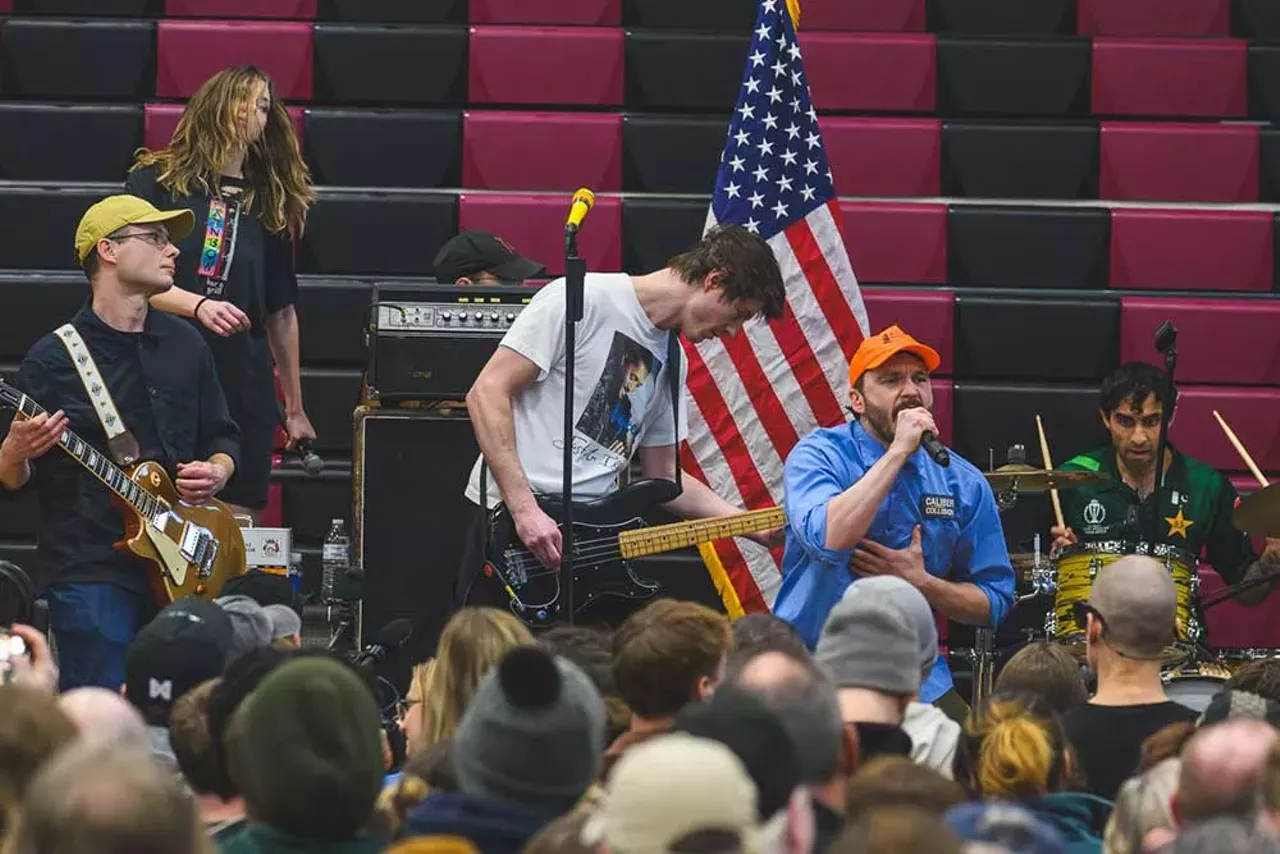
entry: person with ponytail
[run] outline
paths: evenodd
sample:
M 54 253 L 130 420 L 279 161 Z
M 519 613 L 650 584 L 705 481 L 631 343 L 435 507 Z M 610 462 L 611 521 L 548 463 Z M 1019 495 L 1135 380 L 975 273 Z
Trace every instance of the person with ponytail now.
M 295 305 L 298 293 L 291 240 L 302 233 L 314 194 L 292 121 L 267 76 L 255 67 L 224 68 L 202 84 L 185 107 L 168 146 L 158 150 L 139 149 L 126 181 L 127 191 L 165 208 L 188 208 L 195 214 L 197 226 L 179 245 L 174 287 L 150 300 L 154 308 L 192 320 L 210 345 L 231 414 L 242 430 L 242 454 L 233 477 L 220 496 L 238 513 L 251 516 L 265 506 L 275 431 L 280 419 L 272 367 L 277 368 L 284 399 L 284 424 L 290 445 L 316 437 L 303 405 L 299 369 L 299 330 Z
M 1103 833 L 1113 805 L 1110 801 L 1088 793 L 1066 791 L 1075 776 L 1075 758 L 1056 715 L 1046 701 L 1032 695 L 1003 692 L 992 695 L 967 719 L 956 756 L 956 779 L 964 783 L 972 795 L 988 800 L 1018 803 L 1059 833 L 1069 854 L 1094 854 L 1101 851 Z

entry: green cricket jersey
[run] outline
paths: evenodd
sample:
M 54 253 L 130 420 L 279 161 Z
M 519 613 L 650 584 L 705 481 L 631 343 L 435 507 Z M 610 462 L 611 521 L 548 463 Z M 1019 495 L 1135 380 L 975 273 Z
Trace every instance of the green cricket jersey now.
M 1155 527 L 1157 545 L 1166 544 L 1206 559 L 1229 585 L 1238 582 L 1257 556 L 1246 534 L 1233 527 L 1232 516 L 1237 494 L 1229 480 L 1215 469 L 1172 448 L 1173 460 L 1167 473 Z M 1104 473 L 1112 479 L 1107 484 L 1063 490 L 1059 493 L 1064 519 L 1082 543 L 1109 541 L 1136 543 L 1149 541 L 1155 496 L 1140 501 L 1137 492 L 1122 481 L 1116 463 L 1114 449 L 1109 446 L 1073 458 L 1061 468 Z

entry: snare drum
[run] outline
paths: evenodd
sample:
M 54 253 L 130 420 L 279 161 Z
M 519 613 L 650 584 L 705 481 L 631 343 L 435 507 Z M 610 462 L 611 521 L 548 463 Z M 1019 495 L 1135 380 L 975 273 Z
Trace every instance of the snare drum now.
M 1217 661 L 1221 662 L 1233 676 L 1246 665 L 1252 662 L 1280 657 L 1280 650 L 1267 648 L 1236 648 L 1218 647 L 1212 649 L 1212 653 Z
M 1225 664 L 1212 661 L 1185 664 L 1162 673 L 1166 693 L 1169 699 L 1198 713 L 1203 713 L 1214 696 L 1223 689 L 1232 672 Z
M 1076 621 L 1075 604 L 1087 602 L 1094 579 L 1103 567 L 1136 550 L 1117 542 L 1099 542 L 1073 545 L 1054 554 L 1057 590 L 1053 610 L 1046 618 L 1046 632 L 1049 637 L 1069 644 L 1084 645 L 1084 626 Z M 1198 591 L 1198 559 L 1192 554 L 1170 547 L 1159 547 L 1156 558 L 1163 562 L 1173 578 L 1177 593 L 1177 641 L 1183 643 L 1199 641 L 1201 635 L 1199 622 L 1195 615 L 1194 604 Z

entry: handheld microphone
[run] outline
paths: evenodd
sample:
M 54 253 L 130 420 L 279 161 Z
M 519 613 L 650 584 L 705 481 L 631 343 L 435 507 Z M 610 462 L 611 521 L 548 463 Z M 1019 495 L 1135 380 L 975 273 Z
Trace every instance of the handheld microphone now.
M 932 431 L 926 431 L 922 434 L 921 443 L 931 458 L 938 464 L 944 467 L 948 467 L 950 461 L 949 452 Z
M 314 452 L 311 440 L 301 439 L 294 443 L 294 450 L 301 459 L 303 469 L 308 476 L 317 476 L 322 472 L 325 466 L 323 459 Z
M 570 211 L 565 224 L 566 232 L 570 234 L 576 233 L 588 214 L 594 206 L 594 195 L 592 191 L 586 188 L 579 188 L 573 195 Z
M 1164 320 L 1156 331 L 1154 337 L 1154 345 L 1157 350 L 1163 354 L 1167 354 L 1176 343 L 1177 335 L 1177 328 L 1168 320 Z
M 397 618 L 388 623 L 377 633 L 372 642 L 358 653 L 356 662 L 357 666 L 370 666 L 384 661 L 388 654 L 403 647 L 413 634 L 413 625 L 410 619 L 404 618 Z

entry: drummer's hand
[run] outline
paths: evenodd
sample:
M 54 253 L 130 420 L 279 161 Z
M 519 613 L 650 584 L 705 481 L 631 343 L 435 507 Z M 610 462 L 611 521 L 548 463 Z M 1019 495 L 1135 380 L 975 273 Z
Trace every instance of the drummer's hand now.
M 1052 546 L 1054 550 L 1077 544 L 1078 540 L 1075 533 L 1071 528 L 1063 526 L 1054 526 L 1049 529 L 1053 539 Z
M 905 549 L 898 550 L 888 548 L 869 539 L 862 540 L 855 549 L 850 560 L 850 570 L 860 576 L 895 575 L 918 587 L 927 580 L 928 574 L 924 565 L 921 541 L 921 528 L 917 525 L 913 530 L 911 541 Z
M 1246 607 L 1255 607 L 1267 599 L 1275 588 L 1277 581 L 1275 580 L 1241 591 L 1234 598 L 1237 603 Z M 1250 582 L 1261 578 L 1275 576 L 1280 568 L 1272 561 L 1272 557 L 1275 553 L 1270 554 L 1252 564 L 1242 579 L 1242 583 Z

